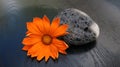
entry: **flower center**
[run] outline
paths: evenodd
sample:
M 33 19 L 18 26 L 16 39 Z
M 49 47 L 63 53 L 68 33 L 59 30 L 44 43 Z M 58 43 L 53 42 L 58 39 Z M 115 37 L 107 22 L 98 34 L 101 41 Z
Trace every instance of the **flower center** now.
M 47 45 L 51 44 L 52 40 L 52 37 L 49 35 L 43 35 L 42 40 L 43 43 Z

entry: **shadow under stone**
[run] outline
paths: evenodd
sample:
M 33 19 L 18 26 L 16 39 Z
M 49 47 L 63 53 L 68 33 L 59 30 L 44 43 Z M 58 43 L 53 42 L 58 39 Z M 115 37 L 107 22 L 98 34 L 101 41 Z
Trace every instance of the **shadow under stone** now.
M 69 46 L 68 50 L 67 48 L 67 53 L 70 54 L 77 54 L 89 51 L 90 50 L 96 46 L 96 41 L 92 41 L 92 42 L 82 45 L 73 45 Z

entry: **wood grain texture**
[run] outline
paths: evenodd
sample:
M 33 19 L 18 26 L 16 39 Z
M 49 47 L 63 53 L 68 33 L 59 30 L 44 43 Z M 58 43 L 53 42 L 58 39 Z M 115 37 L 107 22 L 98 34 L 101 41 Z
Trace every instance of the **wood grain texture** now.
M 118 0 L 72 0 L 26 0 L 0 0 L 0 67 L 120 67 L 120 1 Z M 89 43 L 83 46 L 70 46 L 70 47 L 67 51 L 68 54 L 66 55 L 60 55 L 58 60 L 54 61 L 51 58 L 47 63 L 43 60 L 39 62 L 34 58 L 32 60 L 31 58 L 26 56 L 26 52 L 25 52 L 21 50 L 23 46 L 21 43 L 21 42 L 25 35 L 26 29 L 26 25 L 25 25 L 27 21 L 31 21 L 33 17 L 37 17 L 35 16 L 41 17 L 45 14 L 52 20 L 53 17 L 57 15 L 58 12 L 66 8 L 76 8 L 81 10 L 87 13 L 95 21 L 97 22 L 100 27 L 100 35 L 98 39 L 94 42 Z

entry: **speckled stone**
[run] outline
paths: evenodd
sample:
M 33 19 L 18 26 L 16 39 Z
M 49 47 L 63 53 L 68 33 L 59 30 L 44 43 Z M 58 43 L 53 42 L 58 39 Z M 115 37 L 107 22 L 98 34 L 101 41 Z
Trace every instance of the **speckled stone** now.
M 63 24 L 68 24 L 69 26 L 68 30 L 66 30 L 70 33 L 69 34 L 63 37 L 64 41 L 69 45 L 82 45 L 90 42 L 96 40 L 96 39 L 99 35 L 99 28 L 97 24 L 85 13 L 77 9 L 71 8 L 67 9 L 66 9 L 59 13 L 57 16 L 60 17 L 61 21 L 60 23 Z

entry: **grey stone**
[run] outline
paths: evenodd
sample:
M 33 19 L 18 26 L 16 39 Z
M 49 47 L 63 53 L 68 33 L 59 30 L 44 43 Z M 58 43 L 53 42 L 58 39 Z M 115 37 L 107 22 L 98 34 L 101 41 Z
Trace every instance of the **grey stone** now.
M 65 37 L 62 37 L 67 44 L 70 45 L 82 45 L 90 42 L 96 40 L 96 39 L 99 35 L 99 28 L 97 24 L 85 13 L 77 9 L 71 8 L 67 8 L 69 9 L 66 9 L 59 13 L 57 16 L 60 17 L 61 21 L 59 22 L 62 24 L 68 24 L 69 26 L 68 30 L 66 30 L 70 33 L 69 34 L 64 36 Z

